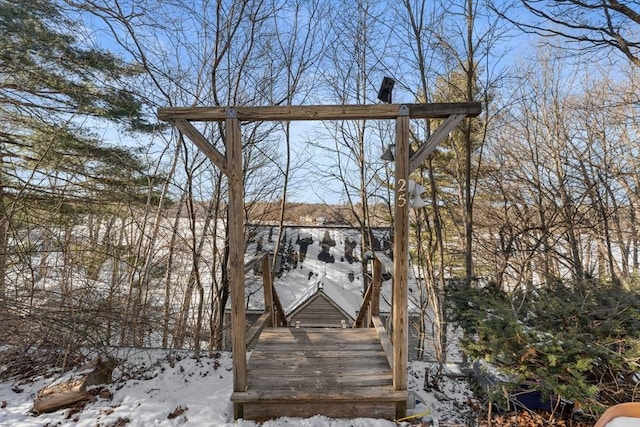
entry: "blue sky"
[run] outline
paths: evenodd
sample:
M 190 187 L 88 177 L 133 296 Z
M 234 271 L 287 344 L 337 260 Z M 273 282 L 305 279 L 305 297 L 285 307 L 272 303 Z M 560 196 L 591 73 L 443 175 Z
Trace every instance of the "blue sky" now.
M 326 34 L 339 36 L 323 48 L 323 60 L 308 70 L 304 82 L 305 88 L 292 103 L 340 103 L 335 89 L 342 87 L 348 95 L 342 101 L 349 103 L 373 103 L 382 77 L 389 75 L 397 80 L 393 95 L 394 102 L 415 102 L 421 78 L 413 61 L 415 45 L 406 26 L 396 24 L 403 11 L 383 2 L 371 9 L 367 38 L 376 44 L 366 46 L 367 68 L 364 82 L 368 92 L 366 99 L 358 99 L 358 83 L 350 80 L 358 75 L 357 53 L 351 54 L 349 49 L 362 49 L 349 38 L 359 36 L 354 26 L 358 13 L 331 7 L 327 10 L 334 21 L 327 21 L 327 26 L 342 24 Z M 156 80 L 173 100 L 169 101 L 149 84 L 147 95 L 158 105 L 211 105 L 211 88 L 207 62 L 214 51 L 212 40 L 213 23 L 202 26 L 205 13 L 212 19 L 213 4 L 201 10 L 205 2 L 183 2 L 180 7 L 162 2 L 133 2 L 128 0 L 119 3 L 138 13 L 130 30 L 134 32 Z M 535 45 L 545 41 L 535 36 L 522 35 L 502 22 L 496 29 L 495 18 L 486 10 L 477 17 L 474 38 L 481 75 L 480 81 L 495 90 L 518 62 L 531 60 L 535 53 Z M 294 125 L 294 151 L 291 200 L 298 201 L 335 203 L 344 201 L 343 187 L 334 181 L 320 182 L 314 166 L 330 168 L 336 159 L 306 142 L 310 139 L 318 140 L 317 131 L 323 127 L 313 123 L 300 122 Z M 429 2 L 427 14 L 450 13 L 433 22 L 436 27 L 425 27 L 424 36 L 429 85 L 435 85 L 438 79 L 462 65 L 456 61 L 465 61 L 464 20 L 461 4 L 445 11 Z M 236 88 L 232 74 L 237 60 L 248 51 L 247 43 L 257 43 L 255 55 L 256 67 L 247 70 L 239 80 L 242 92 L 259 88 L 261 79 L 269 76 L 265 71 L 269 66 L 279 67 L 278 56 L 268 50 L 276 48 L 262 37 L 249 38 L 251 26 L 243 26 L 231 41 L 240 41 L 220 69 L 219 80 L 228 79 L 229 86 L 217 95 L 223 100 Z M 141 59 L 136 45 L 125 27 L 111 21 L 113 32 L 99 19 L 85 15 L 86 33 L 96 44 L 130 59 L 134 59 L 117 41 L 134 49 L 136 61 Z M 159 153 L 163 150 L 164 139 L 151 140 L 141 136 L 118 135 L 113 131 L 104 131 L 105 139 L 116 144 L 160 144 L 151 151 Z M 372 131 L 368 156 L 375 160 L 383 144 Z M 278 25 L 291 24 L 293 16 L 291 10 L 284 10 Z M 241 102 L 255 102 L 248 91 Z M 439 30 L 443 37 L 440 42 L 434 35 Z M 285 35 L 292 27 L 278 28 Z M 263 98 L 257 102 L 263 106 L 268 98 Z M 291 6 L 292 2 L 281 2 L 281 6 Z M 265 24 L 264 31 L 276 28 Z M 232 9 L 228 8 L 222 12 L 228 15 Z M 448 51 L 444 44 L 456 51 Z M 486 38 L 492 33 L 493 41 Z M 275 141 L 282 138 L 274 134 Z M 147 79 L 142 86 L 152 82 Z

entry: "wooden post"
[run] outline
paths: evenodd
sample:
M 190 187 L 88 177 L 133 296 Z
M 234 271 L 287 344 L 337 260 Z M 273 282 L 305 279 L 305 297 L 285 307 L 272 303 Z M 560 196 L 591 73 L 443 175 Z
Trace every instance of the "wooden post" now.
M 382 279 L 382 265 L 380 261 L 376 256 L 373 260 L 372 275 L 372 280 L 373 292 L 371 300 L 371 316 L 379 316 L 380 300 L 380 294 Z
M 268 327 L 272 327 L 276 325 L 275 312 L 274 308 L 273 295 L 273 284 L 271 272 L 271 267 L 270 258 L 268 254 L 263 257 L 262 262 L 263 287 L 264 289 L 264 306 L 265 313 L 270 313 L 270 318 L 266 325 Z
M 242 144 L 240 126 L 234 109 L 229 108 L 227 112 L 225 141 L 227 160 L 229 195 L 228 217 L 229 227 L 229 249 L 231 305 L 233 375 L 234 391 L 239 392 L 245 392 L 247 384 L 246 358 L 245 323 L 244 260 L 244 221 L 242 161 Z M 234 415 L 236 419 L 242 417 L 242 404 L 234 404 Z
M 395 183 L 394 253 L 393 310 L 393 326 L 392 337 L 394 357 L 393 376 L 394 390 L 407 390 L 408 322 L 407 294 L 408 266 L 409 223 L 409 195 L 408 190 L 409 168 L 409 109 L 404 105 L 400 107 L 396 123 Z M 406 402 L 397 402 L 397 417 L 405 417 L 406 409 Z

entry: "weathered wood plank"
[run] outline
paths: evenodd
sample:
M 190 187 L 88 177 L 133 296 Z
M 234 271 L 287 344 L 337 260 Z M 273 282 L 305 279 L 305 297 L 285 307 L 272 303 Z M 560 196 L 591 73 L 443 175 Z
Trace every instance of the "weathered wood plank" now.
M 340 344 L 344 345 L 355 344 L 374 344 L 378 341 L 376 336 L 373 340 L 370 336 L 360 337 L 356 335 L 342 339 L 336 337 L 328 336 L 296 335 L 298 336 L 273 336 L 266 333 L 266 329 L 263 331 L 265 344 L 298 344 L 302 345 L 307 344 Z M 272 338 L 268 343 L 267 339 L 271 337 Z
M 354 323 L 353 328 L 359 328 L 363 326 L 363 322 L 367 316 L 367 313 L 369 309 L 371 301 L 373 289 L 373 283 L 370 283 L 363 297 L 363 300 L 359 309 L 358 316 Z M 364 327 L 368 327 L 370 325 L 364 325 Z
M 274 354 L 266 352 L 256 355 L 252 354 L 250 360 L 251 366 L 272 366 L 278 364 L 286 364 L 302 366 L 308 365 L 315 366 L 320 366 L 324 365 L 331 366 L 349 366 L 353 365 L 358 367 L 364 365 L 368 365 L 368 361 L 372 364 L 387 363 L 386 353 L 380 348 L 374 351 L 370 350 L 360 351 L 355 351 L 353 356 L 342 351 L 338 350 L 331 350 L 325 353 L 336 354 L 342 352 L 342 357 L 326 357 L 316 353 L 309 357 L 305 354 L 290 355 L 269 357 Z M 360 358 L 365 357 L 362 355 L 367 355 L 366 363 L 361 359 L 356 359 L 356 355 Z
M 372 281 L 371 285 L 372 289 L 370 316 L 370 323 L 372 326 L 372 318 L 375 316 L 379 316 L 380 302 L 380 294 L 382 282 L 382 264 L 379 259 L 374 257 L 372 269 Z
M 279 106 L 233 107 L 240 121 L 286 121 L 323 120 L 396 119 L 401 104 L 374 104 L 372 105 L 313 105 Z M 480 103 L 431 103 L 427 104 L 406 104 L 411 118 L 446 118 L 453 114 L 463 114 L 467 116 L 478 116 L 481 111 Z M 159 108 L 157 114 L 159 119 L 169 121 L 181 119 L 195 121 L 224 121 L 227 117 L 227 107 L 168 107 L 166 108 Z
M 387 401 L 391 402 L 406 401 L 407 391 L 397 391 L 392 388 L 387 386 L 371 387 L 360 387 L 353 389 L 347 389 L 339 387 L 334 389 L 326 389 L 319 391 L 313 391 L 301 390 L 296 387 L 285 387 L 266 390 L 248 390 L 245 392 L 234 392 L 231 397 L 231 401 L 244 403 L 253 401 L 290 402 L 333 402 L 356 401 L 360 402 L 373 401 Z
M 374 257 L 381 263 L 384 268 L 385 272 L 386 272 L 393 275 L 394 271 L 394 265 L 393 261 L 383 252 L 378 251 L 374 252 Z
M 260 333 L 265 327 L 267 323 L 271 321 L 271 312 L 266 312 L 261 315 L 247 332 L 246 335 L 246 346 L 249 347 L 253 341 Z
M 306 345 L 316 344 L 320 345 L 325 344 L 353 345 L 366 344 L 374 345 L 378 343 L 377 336 L 373 339 L 369 336 L 365 337 L 354 335 L 344 338 L 332 336 L 321 336 L 315 335 L 299 336 L 272 336 L 266 335 L 263 341 L 264 345 L 283 344 L 296 344 L 301 346 Z
M 452 114 L 441 124 L 435 132 L 433 132 L 426 142 L 420 146 L 415 154 L 411 158 L 409 164 L 409 174 L 413 171 L 434 151 L 438 144 L 444 140 L 449 134 L 467 115 L 465 114 Z
M 270 328 L 265 331 L 277 335 L 292 335 L 299 334 L 325 336 L 357 335 L 376 335 L 367 329 L 361 330 L 356 330 L 349 328 L 344 329 L 331 327 L 319 327 L 317 328 Z
M 388 362 L 386 357 L 372 359 L 364 361 L 360 360 L 351 360 L 348 356 L 341 359 L 327 359 L 321 358 L 309 359 L 301 358 L 295 361 L 277 360 L 262 360 L 258 362 L 249 363 L 248 368 L 252 373 L 265 372 L 272 372 L 278 375 L 279 369 L 281 374 L 287 372 L 294 372 L 302 374 L 322 375 L 346 373 L 350 375 L 355 375 L 355 373 L 375 373 L 388 368 Z
M 295 360 L 299 358 L 304 357 L 309 359 L 320 358 L 326 359 L 341 358 L 345 357 L 344 351 L 329 350 L 321 351 L 317 350 L 314 348 L 308 351 L 295 350 L 288 352 L 282 352 L 277 349 L 267 350 L 263 348 L 262 349 L 253 351 L 250 360 L 252 361 L 265 359 L 274 360 Z M 355 358 L 368 360 L 370 358 L 382 357 L 386 358 L 386 354 L 383 349 L 366 349 L 364 350 L 354 350 L 354 354 L 348 356 Z
M 331 346 L 339 346 L 343 347 L 351 345 L 370 345 L 373 349 L 380 345 L 379 341 L 373 341 L 369 339 L 357 337 L 355 336 L 348 340 L 340 340 L 330 337 L 310 337 L 293 337 L 287 338 L 283 337 L 279 337 L 270 341 L 271 342 L 265 340 L 269 337 L 265 337 L 264 345 L 267 346 L 287 345 L 285 344 L 293 345 L 308 346 L 319 345 L 317 346 L 327 345 L 327 350 L 329 350 Z M 265 332 L 264 331 L 260 334 L 261 338 Z
M 385 386 L 392 387 L 392 376 L 390 372 L 385 374 L 349 375 L 328 377 L 324 376 L 316 377 L 311 377 L 289 376 L 285 378 L 279 376 L 261 377 L 252 378 L 251 385 L 252 388 L 275 389 L 286 383 L 286 386 L 316 390 L 323 388 L 327 389 L 345 387 L 355 388 L 360 387 Z
M 366 366 L 362 360 L 359 365 L 354 363 L 340 363 L 335 361 L 338 359 L 331 359 L 315 358 L 293 361 L 278 360 L 272 361 L 262 360 L 255 363 L 249 363 L 248 369 L 254 377 L 260 373 L 267 375 L 283 375 L 286 373 L 297 373 L 301 376 L 317 376 L 332 375 L 336 376 L 345 375 L 345 376 L 367 373 L 375 374 L 391 372 L 387 359 L 385 356 L 366 361 Z M 280 368 L 281 372 L 277 372 Z
M 312 354 L 320 353 L 326 351 L 346 352 L 367 351 L 377 351 L 382 350 L 377 331 L 373 329 L 362 329 L 358 330 L 335 328 L 324 331 L 320 330 L 305 329 L 265 328 L 261 335 L 254 351 L 289 353 L 296 351 Z
M 257 263 L 262 261 L 268 254 L 268 252 L 264 251 L 265 252 L 260 252 L 244 264 L 244 273 L 245 275 L 252 271 L 254 267 Z
M 286 327 L 288 322 L 286 318 L 284 309 L 282 305 L 275 287 L 271 280 L 271 289 L 273 300 L 274 306 L 276 310 L 276 313 L 278 321 L 275 326 L 279 326 Z
M 186 136 L 211 160 L 224 174 L 228 176 L 229 172 L 227 160 L 224 155 L 219 152 L 189 121 L 182 119 L 177 119 L 174 123 L 177 128 Z
M 393 360 L 393 356 L 394 356 L 392 343 L 387 333 L 383 323 L 379 316 L 372 316 L 372 322 L 379 336 L 380 342 L 383 348 L 387 358 L 390 367 L 394 366 Z
M 279 337 L 275 338 L 269 342 L 265 340 L 269 337 L 265 337 L 264 345 L 269 346 L 282 344 L 311 345 L 338 345 L 342 346 L 370 344 L 373 347 L 379 346 L 380 342 L 377 340 L 373 341 L 367 337 L 361 337 L 353 336 L 349 339 L 341 340 L 334 337 L 320 337 L 307 336 L 303 337 Z
M 383 369 L 388 369 L 386 360 L 384 360 L 385 365 L 380 364 L 376 367 L 366 368 L 341 367 L 313 366 L 306 367 L 306 369 L 300 369 L 294 366 L 274 366 L 270 368 L 258 369 L 249 368 L 250 378 L 265 378 L 269 377 L 277 379 L 280 379 L 282 386 L 286 385 L 287 378 L 307 378 L 311 384 L 317 380 L 326 380 L 330 378 L 347 377 L 360 377 L 374 374 Z M 256 390 L 251 381 L 248 390 Z M 344 372 L 350 372 L 349 376 Z M 392 382 L 388 385 L 392 386 Z
M 247 404 L 244 416 L 247 419 L 255 420 L 260 422 L 284 416 L 291 417 L 300 417 L 307 418 L 319 414 L 334 418 L 359 418 L 363 417 L 376 418 L 394 419 L 395 413 L 395 404 L 387 402 L 377 402 L 364 404 L 360 403 L 352 402 L 311 403 L 307 402 L 293 405 L 289 403 L 269 403 L 265 404 L 261 403 L 255 403 Z
M 243 201 L 244 197 L 242 167 L 242 149 L 241 134 L 239 122 L 233 115 L 232 111 L 226 112 L 225 141 L 227 156 L 229 195 L 228 215 L 229 227 L 229 246 L 230 284 L 232 336 L 232 351 L 234 391 L 244 391 L 247 385 L 246 360 L 245 320 L 244 264 L 244 218 L 240 213 L 244 211 Z
M 376 350 L 378 349 L 373 347 L 364 345 L 348 346 L 336 344 L 334 345 L 323 345 L 320 350 L 325 351 L 340 351 L 347 355 L 349 351 L 367 351 Z M 302 347 L 290 344 L 285 345 L 269 347 L 272 349 L 278 349 L 283 352 L 294 351 L 302 349 L 304 351 L 312 351 L 318 346 L 311 345 Z
M 320 344 L 324 343 L 351 344 L 358 344 L 369 343 L 374 344 L 378 342 L 377 337 L 375 330 L 372 332 L 376 335 L 372 336 L 368 334 L 365 336 L 361 336 L 354 334 L 342 336 L 328 335 L 290 335 L 286 336 L 282 335 L 273 335 L 268 333 L 268 327 L 263 332 L 264 339 L 262 341 L 266 344 L 275 344 L 280 343 L 284 344 L 291 343 L 297 343 L 301 345 L 316 343 Z M 359 329 L 362 330 L 369 330 L 368 329 Z
M 273 278 L 271 274 L 271 263 L 269 257 L 265 256 L 262 260 L 263 291 L 264 297 L 264 307 L 265 313 L 270 313 L 270 318 L 267 322 L 266 326 L 271 327 L 277 326 L 277 322 L 275 317 L 274 296 Z
M 371 337 L 375 337 L 375 333 L 367 329 L 337 328 L 331 328 L 322 327 L 318 328 L 269 328 L 265 330 L 265 333 L 277 336 L 287 337 L 292 336 L 339 337 L 337 338 L 352 336 Z
M 396 124 L 395 182 L 395 210 L 394 233 L 394 261 L 392 309 L 392 321 L 393 327 L 392 331 L 394 388 L 399 391 L 407 389 L 408 339 L 408 313 L 407 304 L 408 274 L 409 216 L 409 197 L 408 190 L 409 168 L 409 116 L 398 116 Z

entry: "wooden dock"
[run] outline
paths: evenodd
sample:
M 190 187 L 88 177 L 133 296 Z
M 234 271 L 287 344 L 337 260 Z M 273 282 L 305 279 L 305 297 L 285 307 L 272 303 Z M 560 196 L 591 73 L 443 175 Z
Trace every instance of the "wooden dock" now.
M 318 414 L 338 418 L 365 417 L 395 419 L 398 407 L 403 411 L 407 396 L 407 390 L 394 391 L 392 370 L 376 328 L 343 329 L 339 328 L 267 328 L 262 331 L 247 364 L 247 389 L 243 392 L 234 392 L 231 398 L 240 417 L 261 421 L 284 416 L 297 417 L 308 417 Z

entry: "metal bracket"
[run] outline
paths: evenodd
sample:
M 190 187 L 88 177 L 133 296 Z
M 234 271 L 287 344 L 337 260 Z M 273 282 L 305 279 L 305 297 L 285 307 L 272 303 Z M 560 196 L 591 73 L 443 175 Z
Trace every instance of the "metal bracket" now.
M 407 105 L 403 104 L 404 105 L 401 105 L 398 112 L 398 116 L 409 116 L 410 113 Z
M 229 119 L 236 119 L 237 117 L 237 113 L 235 109 L 231 107 L 230 107 L 226 109 L 226 118 Z

